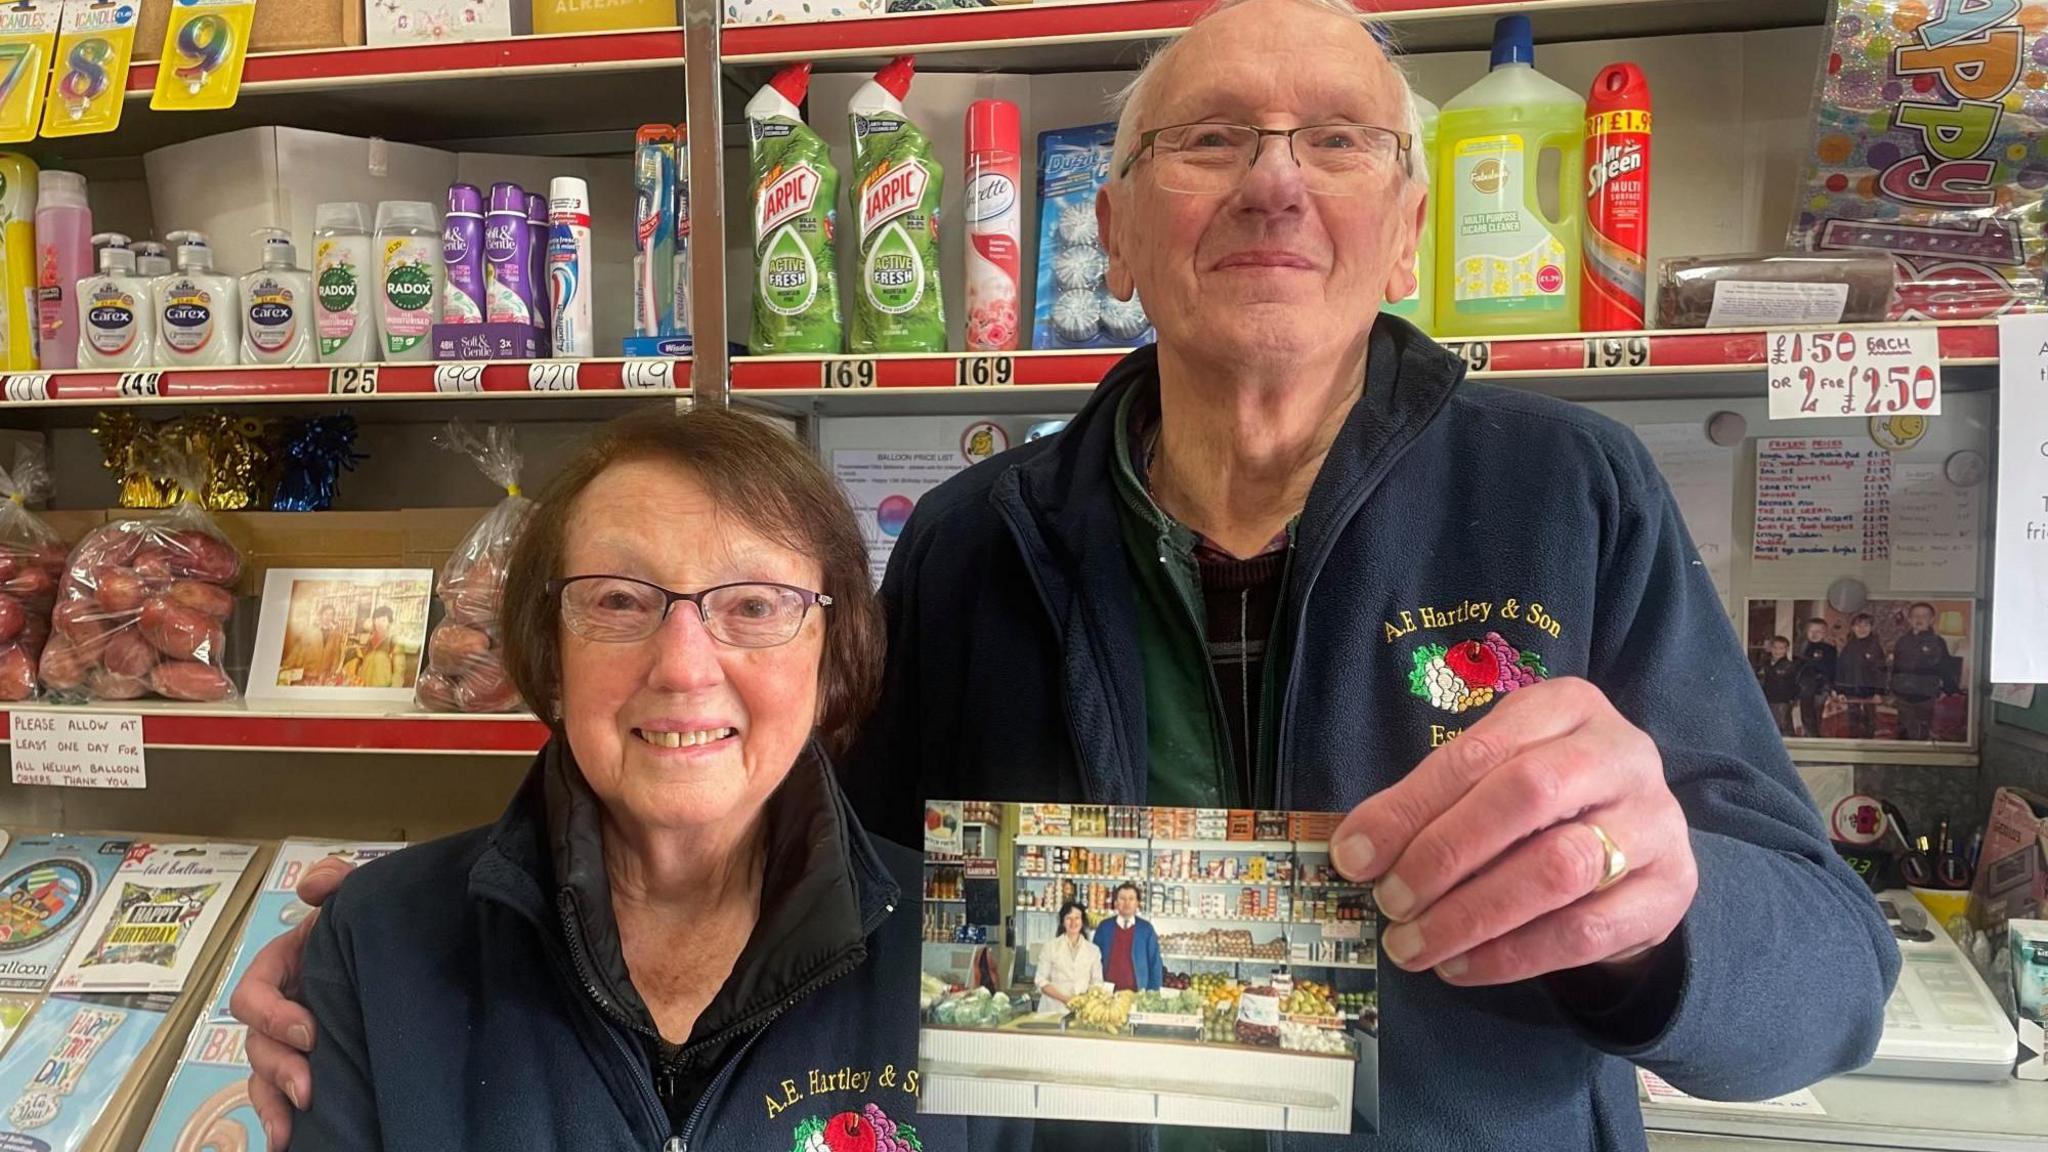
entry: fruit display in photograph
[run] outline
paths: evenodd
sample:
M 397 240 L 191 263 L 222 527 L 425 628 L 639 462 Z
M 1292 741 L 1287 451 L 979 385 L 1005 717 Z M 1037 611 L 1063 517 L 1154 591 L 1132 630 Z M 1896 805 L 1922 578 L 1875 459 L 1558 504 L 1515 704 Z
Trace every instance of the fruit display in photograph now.
M 1096 987 L 1068 1000 L 1068 1028 L 1100 1032 L 1111 1035 L 1122 1034 L 1126 1028 L 1137 995 L 1130 990 L 1105 993 Z
M 1330 988 L 1312 981 L 1303 980 L 1296 983 L 1293 990 L 1282 1002 L 1281 1011 L 1290 1015 L 1317 1016 L 1334 1016 L 1338 1010 Z

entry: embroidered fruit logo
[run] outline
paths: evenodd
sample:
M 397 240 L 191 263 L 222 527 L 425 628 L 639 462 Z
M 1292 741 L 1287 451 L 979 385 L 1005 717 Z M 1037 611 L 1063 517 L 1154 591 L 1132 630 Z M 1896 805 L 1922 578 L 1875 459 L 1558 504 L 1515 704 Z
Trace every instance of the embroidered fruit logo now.
M 922 1152 L 923 1147 L 912 1126 L 893 1122 L 878 1105 L 869 1102 L 861 1112 L 843 1112 L 827 1120 L 812 1117 L 797 1126 L 792 1152 Z
M 1411 693 L 1442 710 L 1456 715 L 1490 703 L 1497 697 L 1550 677 L 1538 653 L 1518 651 L 1496 632 L 1488 632 L 1483 640 L 1469 640 L 1450 646 L 1425 644 L 1414 652 L 1410 680 Z

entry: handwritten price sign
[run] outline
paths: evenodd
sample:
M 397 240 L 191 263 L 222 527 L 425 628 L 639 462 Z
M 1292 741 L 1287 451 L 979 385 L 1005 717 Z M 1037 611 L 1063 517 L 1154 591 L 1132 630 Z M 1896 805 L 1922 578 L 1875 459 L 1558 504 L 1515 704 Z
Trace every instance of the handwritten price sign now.
M 1767 337 L 1770 416 L 1775 420 L 1879 416 L 1899 414 L 1939 415 L 1941 399 L 1941 372 L 1936 331 L 1930 328 L 1904 326 L 1879 329 L 1771 332 Z

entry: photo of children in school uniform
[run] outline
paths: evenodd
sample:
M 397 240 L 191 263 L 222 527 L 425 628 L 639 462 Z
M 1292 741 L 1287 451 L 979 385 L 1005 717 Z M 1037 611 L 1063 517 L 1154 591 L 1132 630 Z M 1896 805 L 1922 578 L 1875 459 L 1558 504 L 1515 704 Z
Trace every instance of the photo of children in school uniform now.
M 1970 664 L 1974 642 L 1974 601 L 1946 599 L 1871 600 L 1854 612 L 1841 612 L 1823 600 L 1753 600 L 1748 603 L 1746 641 L 1755 673 L 1781 734 L 1792 739 L 1868 740 L 1967 745 L 1971 738 Z

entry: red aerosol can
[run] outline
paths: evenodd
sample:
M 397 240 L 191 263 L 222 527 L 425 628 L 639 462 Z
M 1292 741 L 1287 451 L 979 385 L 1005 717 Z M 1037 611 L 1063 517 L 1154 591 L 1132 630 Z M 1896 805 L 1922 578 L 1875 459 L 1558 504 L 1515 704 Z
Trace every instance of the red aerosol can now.
M 1581 298 L 1582 328 L 1587 331 L 1633 331 L 1645 328 L 1651 173 L 1651 97 L 1646 77 L 1635 63 L 1607 65 L 1595 79 L 1588 102 L 1585 140 L 1588 195 Z

